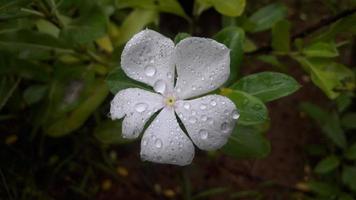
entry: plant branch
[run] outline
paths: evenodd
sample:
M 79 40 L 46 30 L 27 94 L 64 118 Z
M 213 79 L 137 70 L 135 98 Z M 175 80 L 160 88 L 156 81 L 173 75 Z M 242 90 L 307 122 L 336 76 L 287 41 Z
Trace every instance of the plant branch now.
M 329 17 L 321 19 L 318 23 L 315 24 L 310 26 L 303 30 L 291 36 L 291 41 L 293 41 L 297 39 L 300 39 L 305 38 L 314 33 L 322 28 L 323 28 L 336 22 L 341 19 L 349 16 L 355 13 L 356 13 L 356 8 L 352 8 L 354 9 L 348 9 L 334 16 Z M 259 48 L 252 52 L 246 54 L 249 55 L 255 55 L 267 53 L 272 51 L 273 50 L 270 44 Z

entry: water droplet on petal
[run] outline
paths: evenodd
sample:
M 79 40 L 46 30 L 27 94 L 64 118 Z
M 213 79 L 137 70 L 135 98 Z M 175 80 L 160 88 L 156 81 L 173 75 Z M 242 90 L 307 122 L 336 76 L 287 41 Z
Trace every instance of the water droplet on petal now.
M 210 105 L 215 106 L 218 104 L 213 100 L 210 102 Z
M 201 129 L 199 132 L 199 134 L 202 140 L 203 138 L 204 140 L 208 138 L 208 131 L 204 129 Z
M 236 111 L 238 110 L 234 110 L 232 113 L 232 118 L 236 120 L 240 117 L 240 114 Z
M 156 68 L 152 66 L 146 66 L 145 69 L 145 74 L 150 77 L 154 76 L 156 72 Z
M 135 106 L 135 110 L 140 113 L 145 111 L 147 109 L 148 105 L 145 103 L 137 103 Z
M 167 76 L 169 79 L 173 77 L 171 76 L 173 76 L 171 72 L 169 72 L 168 71 Z
M 186 102 L 185 102 L 183 106 L 185 109 L 189 110 L 190 108 L 190 104 Z
M 196 90 L 196 86 L 193 85 L 192 88 L 192 90 Z
M 227 122 L 225 122 L 221 124 L 221 131 L 225 133 L 229 132 L 230 127 L 229 126 Z
M 206 115 L 202 115 L 201 118 L 202 121 L 207 121 L 208 117 Z
M 166 84 L 163 80 L 159 80 L 155 82 L 154 86 L 154 90 L 159 93 L 163 94 L 165 92 L 166 88 Z
M 199 106 L 201 110 L 204 110 L 208 107 L 204 104 L 202 104 Z
M 147 145 L 147 139 L 143 139 L 142 141 L 142 145 L 145 146 Z
M 189 120 L 189 122 L 193 124 L 196 123 L 197 119 L 194 117 L 190 117 Z
M 155 146 L 158 148 L 162 148 L 162 143 L 161 139 L 156 139 L 155 142 Z

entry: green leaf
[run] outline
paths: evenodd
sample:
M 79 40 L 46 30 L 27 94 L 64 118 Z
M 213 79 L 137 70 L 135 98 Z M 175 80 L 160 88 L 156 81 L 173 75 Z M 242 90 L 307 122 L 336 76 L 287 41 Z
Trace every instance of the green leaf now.
M 350 160 L 356 160 L 356 143 L 355 143 L 349 147 L 345 152 L 345 157 Z
M 338 199 L 339 200 L 354 200 L 354 199 L 351 195 L 344 193 L 343 195 L 342 193 Z
M 323 110 L 319 107 L 310 103 L 302 103 L 301 105 L 301 109 L 305 112 L 317 122 L 321 128 L 323 133 L 330 139 L 339 147 L 344 149 L 347 145 L 345 134 L 341 128 L 340 125 L 340 121 L 337 115 L 333 113 L 329 113 Z
M 255 97 L 245 92 L 237 90 L 227 89 L 223 89 L 222 94 L 228 97 L 235 103 L 237 108 L 238 108 L 240 116 L 239 120 L 239 124 L 244 125 L 248 125 L 259 124 L 263 123 L 268 120 L 268 113 L 267 109 L 265 105 L 262 101 Z
M 339 54 L 336 46 L 335 43 L 331 42 L 328 43 L 324 42 L 317 42 L 319 43 L 314 43 L 306 47 L 302 50 L 302 53 L 308 57 L 326 57 L 324 58 L 333 57 L 337 57 Z
M 244 11 L 246 4 L 246 0 L 197 0 L 196 3 L 195 13 L 196 15 L 200 15 L 203 11 L 213 6 L 215 10 L 222 14 L 223 15 L 232 17 L 236 17 L 241 15 Z
M 186 14 L 181 6 L 177 0 L 116 0 L 118 9 L 127 8 L 139 8 L 153 11 L 158 12 L 164 12 L 173 14 L 189 19 L 189 18 Z
M 109 73 L 109 74 L 107 77 L 106 82 L 111 92 L 111 93 L 115 94 L 121 90 L 129 88 L 140 88 L 148 90 L 146 86 L 143 84 L 139 82 L 133 80 L 126 76 L 126 75 L 121 69 L 117 68 L 116 69 Z
M 33 85 L 29 87 L 28 87 L 25 91 L 23 95 L 24 98 L 27 103 L 28 104 L 30 105 L 38 102 L 44 97 L 48 89 L 48 86 L 46 85 Z
M 314 170 L 316 173 L 323 174 L 328 173 L 334 170 L 339 166 L 340 162 L 339 158 L 336 156 L 332 155 L 332 156 L 327 157 L 320 161 L 316 166 Z
M 326 197 L 335 197 L 339 193 L 339 189 L 335 186 L 327 183 L 314 181 L 312 181 L 307 183 L 308 188 L 313 192 L 321 196 Z
M 347 129 L 356 129 L 356 113 L 348 113 L 344 115 L 341 120 L 342 126 L 346 128 Z
M 250 39 L 246 37 L 245 40 L 243 49 L 245 53 L 246 52 L 247 53 L 255 51 L 257 48 L 256 44 Z
M 177 44 L 182 40 L 186 38 L 191 37 L 191 35 L 187 33 L 183 32 L 179 33 L 175 36 L 174 41 L 175 44 Z
M 290 50 L 290 31 L 291 25 L 289 21 L 287 20 L 281 20 L 274 24 L 274 25 L 272 29 L 272 47 L 275 51 L 284 52 L 289 52 Z
M 336 90 L 340 89 L 352 87 L 355 83 L 355 76 L 352 70 L 341 64 L 333 62 L 327 59 L 309 58 L 309 59 L 302 57 L 295 57 L 296 59 L 304 68 L 311 76 L 313 83 L 319 87 L 329 98 L 334 99 L 341 94 Z
M 227 192 L 229 189 L 225 187 L 216 187 L 218 188 L 214 188 L 208 189 L 193 196 L 192 199 L 193 200 L 204 199 L 208 199 L 210 197 L 219 195 Z
M 264 137 L 262 133 L 254 127 L 238 125 L 234 130 L 227 143 L 221 150 L 226 154 L 239 159 L 242 158 L 261 158 L 265 157 L 270 153 L 271 147 L 269 141 Z
M 19 58 L 24 59 L 44 59 L 48 58 L 53 57 L 52 53 L 74 53 L 66 44 L 59 40 L 47 34 L 35 32 L 36 31 L 22 30 L 0 33 L 0 50 L 10 53 Z
M 343 183 L 349 187 L 352 191 L 356 192 L 356 167 L 351 167 L 348 166 L 344 167 L 342 174 L 342 179 Z
M 14 80 L 6 77 L 1 77 L 0 82 L 0 110 L 3 108 L 14 93 L 18 86 L 21 80 L 21 79 Z
M 288 13 L 287 14 L 288 10 L 283 4 L 278 3 L 274 3 L 264 7 L 260 9 L 256 12 L 249 18 L 251 22 L 255 24 L 254 28 L 250 31 L 254 32 L 257 32 L 264 31 L 273 27 L 275 23 L 285 18 Z
M 58 38 L 60 31 L 60 29 L 52 23 L 46 20 L 40 19 L 36 21 L 36 26 L 39 31 L 39 32 L 48 34 L 54 37 Z
M 274 67 L 278 70 L 281 71 L 286 71 L 286 72 L 288 71 L 286 67 L 287 66 L 285 66 L 281 63 L 277 57 L 278 56 L 270 55 L 261 55 L 257 57 L 257 59 L 263 62 L 273 66 Z
M 109 92 L 108 88 L 104 82 L 98 80 L 95 88 L 92 88 L 92 94 L 81 104 L 67 116 L 57 121 L 53 124 L 46 128 L 46 132 L 49 136 L 56 137 L 61 137 L 70 133 L 81 127 L 83 124 L 105 99 Z
M 96 127 L 94 131 L 94 135 L 101 143 L 106 144 L 124 144 L 132 142 L 133 140 L 124 139 L 121 134 L 120 135 L 122 129 L 121 124 L 122 123 L 118 120 L 114 121 L 110 120 L 105 120 L 107 121 L 102 122 Z
M 231 86 L 231 89 L 243 91 L 260 99 L 264 102 L 266 102 L 274 100 L 291 94 L 298 90 L 300 86 L 297 81 L 293 78 L 287 75 L 281 73 L 273 72 L 262 72 L 243 77 L 243 78 Z
M 155 21 L 158 17 L 158 12 L 154 10 L 135 9 L 126 17 L 120 28 L 120 33 L 119 38 L 115 42 L 116 47 L 125 43 L 135 34 L 141 30 L 147 25 Z
M 0 21 L 3 21 L 13 19 L 20 17 L 26 16 L 28 14 L 23 13 L 21 10 L 21 8 L 26 7 L 29 3 L 30 5 L 31 1 L 25 0 L 1 0 L 0 3 Z
M 60 37 L 64 38 L 70 42 L 77 44 L 83 44 L 91 42 L 99 38 L 104 36 L 106 33 L 107 18 L 102 8 L 97 5 L 93 5 L 89 8 L 80 10 L 80 17 L 74 20 L 68 25 L 64 27 L 60 33 Z
M 231 51 L 230 52 L 230 76 L 226 84 L 228 84 L 232 82 L 237 79 L 239 73 L 243 58 L 243 53 L 244 53 L 243 49 L 245 40 L 245 36 L 244 32 L 241 28 L 235 27 L 228 27 L 217 33 L 214 37 L 214 39 L 221 43 L 225 44 Z

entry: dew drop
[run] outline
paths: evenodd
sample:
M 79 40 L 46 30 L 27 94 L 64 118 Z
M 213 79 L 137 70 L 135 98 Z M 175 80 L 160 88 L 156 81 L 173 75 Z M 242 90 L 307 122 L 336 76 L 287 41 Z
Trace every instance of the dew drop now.
M 135 110 L 140 113 L 144 112 L 146 110 L 148 106 L 146 103 L 137 103 L 135 106 Z
M 208 107 L 204 104 L 202 104 L 199 106 L 201 110 L 204 110 Z
M 229 126 L 227 122 L 225 122 L 221 124 L 221 131 L 225 133 L 229 132 Z
M 201 118 L 202 121 L 207 121 L 208 117 L 206 115 L 202 115 Z
M 168 71 L 167 76 L 169 79 L 173 77 L 172 73 L 170 71 L 169 73 Z
M 232 110 L 232 118 L 236 120 L 240 117 L 240 114 L 236 111 L 238 110 L 234 110 L 233 112 Z
M 186 102 L 187 103 L 184 103 L 183 107 L 188 110 L 190 109 L 190 104 Z
M 210 105 L 215 106 L 218 104 L 213 100 L 210 102 Z
M 152 66 L 146 66 L 145 68 L 145 72 L 146 76 L 147 76 L 151 77 L 155 75 L 156 71 L 156 68 Z
M 161 139 L 156 139 L 155 142 L 155 146 L 158 148 L 162 148 L 162 143 Z
M 197 119 L 194 117 L 190 117 L 189 120 L 189 122 L 193 124 L 196 123 Z
M 193 85 L 192 88 L 192 90 L 196 91 L 195 90 L 197 89 L 196 86 Z
M 199 132 L 199 134 L 202 140 L 203 139 L 204 140 L 208 138 L 208 131 L 204 129 L 201 129 Z
M 155 82 L 154 86 L 154 90 L 159 93 L 163 94 L 165 92 L 166 88 L 166 84 L 163 80 L 159 80 Z
M 145 146 L 147 145 L 147 139 L 143 139 L 142 141 L 142 145 Z

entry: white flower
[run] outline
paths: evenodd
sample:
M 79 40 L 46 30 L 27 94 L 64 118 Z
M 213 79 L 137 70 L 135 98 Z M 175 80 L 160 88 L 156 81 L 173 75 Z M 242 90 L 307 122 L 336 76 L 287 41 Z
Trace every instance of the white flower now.
M 122 133 L 124 138 L 137 138 L 142 131 L 146 122 L 151 118 L 153 114 L 161 110 L 153 121 L 144 132 L 141 142 L 141 150 L 140 154 L 142 159 L 154 162 L 181 165 L 189 165 L 194 157 L 194 145 L 203 150 L 216 150 L 225 144 L 232 131 L 239 116 L 234 103 L 227 98 L 219 95 L 209 95 L 194 99 L 190 99 L 219 88 L 228 79 L 230 71 L 229 67 L 230 63 L 229 49 L 224 45 L 213 40 L 204 38 L 192 37 L 184 39 L 175 46 L 172 40 L 154 31 L 146 29 L 135 35 L 126 45 L 121 56 L 121 66 L 128 77 L 152 86 L 157 93 L 151 92 L 136 88 L 125 89 L 117 93 L 111 103 L 110 116 L 114 119 L 124 118 L 122 126 Z M 188 136 L 182 130 L 177 120 L 176 114 L 187 130 Z M 175 72 L 177 72 L 177 76 L 175 84 Z

